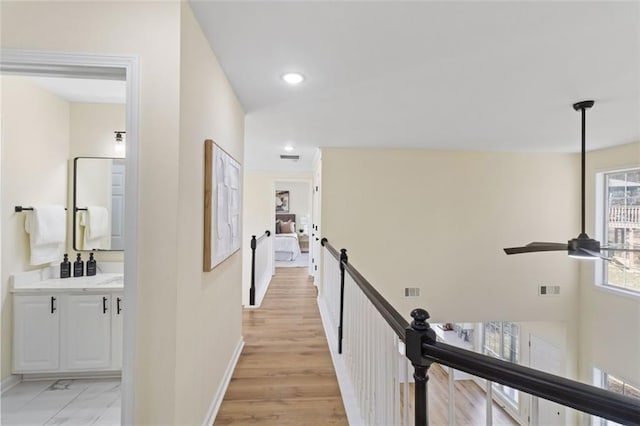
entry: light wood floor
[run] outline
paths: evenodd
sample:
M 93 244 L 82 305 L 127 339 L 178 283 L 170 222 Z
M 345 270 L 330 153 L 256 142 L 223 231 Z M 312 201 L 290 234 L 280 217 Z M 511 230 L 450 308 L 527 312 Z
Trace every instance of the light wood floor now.
M 245 346 L 216 419 L 215 425 L 311 425 L 348 424 L 316 301 L 316 289 L 307 274 L 307 268 L 278 268 L 261 307 L 257 309 L 245 309 L 243 316 Z M 484 425 L 486 402 L 484 391 L 471 381 L 456 381 L 456 425 Z M 448 384 L 447 375 L 441 367 L 435 364 L 429 370 L 429 409 L 430 425 L 448 425 Z M 494 425 L 512 425 L 516 424 L 504 411 L 493 403 Z
M 486 393 L 473 380 L 459 380 L 454 382 L 455 390 L 455 413 L 456 425 L 486 425 Z M 448 376 L 444 368 L 437 364 L 433 364 L 429 369 L 428 391 L 429 419 L 431 425 L 448 425 L 448 406 L 449 402 L 448 381 Z M 519 425 L 516 421 L 511 417 L 494 401 L 492 405 L 492 425 Z M 413 424 L 413 405 L 414 389 L 412 383 L 410 389 L 410 409 L 409 424 Z
M 260 309 L 248 309 L 244 311 L 244 330 L 245 346 L 216 419 L 215 425 L 242 425 L 246 424 L 275 425 L 344 425 L 348 424 L 316 301 L 316 288 L 308 277 L 307 268 L 278 268 Z

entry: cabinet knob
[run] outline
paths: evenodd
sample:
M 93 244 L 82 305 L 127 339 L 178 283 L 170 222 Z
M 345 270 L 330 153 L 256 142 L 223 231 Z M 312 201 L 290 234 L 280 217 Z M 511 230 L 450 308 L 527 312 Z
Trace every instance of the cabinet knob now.
M 57 298 L 52 296 L 51 299 L 51 314 L 53 314 L 56 310 L 57 309 L 55 305 L 57 304 L 55 303 L 57 299 L 55 299 Z
M 103 297 L 103 314 L 106 314 L 107 312 L 107 302 L 108 298 L 107 297 Z
M 117 314 L 119 315 L 121 312 L 122 311 L 121 304 L 122 299 L 119 297 L 117 297 Z

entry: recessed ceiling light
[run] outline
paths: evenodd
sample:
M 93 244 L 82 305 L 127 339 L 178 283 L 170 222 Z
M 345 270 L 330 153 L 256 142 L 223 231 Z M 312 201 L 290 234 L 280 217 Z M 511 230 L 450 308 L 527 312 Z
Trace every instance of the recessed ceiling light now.
M 282 76 L 282 79 L 289 84 L 294 85 L 296 85 L 304 81 L 304 76 L 298 73 L 287 73 Z
M 284 148 L 285 151 L 290 152 L 294 150 L 294 147 L 291 145 L 286 145 Z

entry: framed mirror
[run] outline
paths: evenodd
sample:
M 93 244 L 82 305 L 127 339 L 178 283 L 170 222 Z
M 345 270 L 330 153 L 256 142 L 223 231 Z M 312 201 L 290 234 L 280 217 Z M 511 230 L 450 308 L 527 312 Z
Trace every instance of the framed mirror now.
M 73 199 L 73 248 L 77 251 L 122 251 L 124 247 L 124 200 L 125 178 L 125 158 L 75 157 L 74 162 Z

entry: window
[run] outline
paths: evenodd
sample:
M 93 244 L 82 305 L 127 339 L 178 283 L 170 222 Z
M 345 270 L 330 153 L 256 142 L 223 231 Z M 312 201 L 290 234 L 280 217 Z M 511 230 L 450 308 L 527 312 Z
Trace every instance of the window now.
M 485 354 L 501 359 L 515 363 L 519 362 L 519 329 L 518 325 L 512 322 L 488 322 L 484 324 L 484 338 L 483 349 Z M 518 391 L 512 388 L 496 383 L 494 383 L 494 389 L 516 407 L 518 403 Z
M 604 174 L 604 212 L 601 232 L 603 246 L 640 249 L 640 168 L 627 170 L 608 173 Z M 605 285 L 640 293 L 640 252 L 609 251 L 605 253 L 613 260 L 603 261 L 602 274 L 602 283 Z
M 595 385 L 607 390 L 634 398 L 640 399 L 640 387 L 631 384 L 598 369 L 594 367 L 594 383 Z M 594 426 L 611 426 L 618 425 L 618 423 L 593 416 L 591 424 Z

